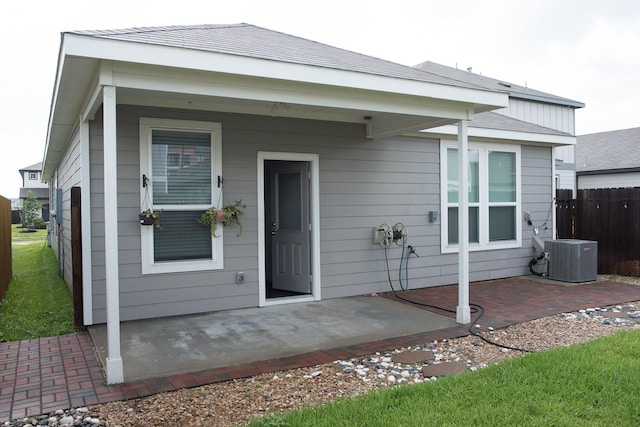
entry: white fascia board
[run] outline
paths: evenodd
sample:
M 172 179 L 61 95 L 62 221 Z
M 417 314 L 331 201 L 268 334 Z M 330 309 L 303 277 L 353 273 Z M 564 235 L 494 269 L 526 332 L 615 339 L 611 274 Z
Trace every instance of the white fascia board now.
M 508 107 L 508 94 L 501 92 L 495 92 L 479 89 L 466 88 L 351 71 L 250 57 L 175 47 L 162 46 L 97 38 L 72 34 L 65 34 L 66 54 L 92 58 L 204 71 L 299 82 L 401 94 L 475 104 L 497 108 Z
M 52 134 L 55 131 L 53 123 L 55 110 L 54 109 L 57 104 L 57 101 L 62 73 L 64 66 L 64 60 L 66 59 L 64 37 L 63 36 L 61 43 L 58 56 L 56 72 L 53 89 L 46 135 L 42 172 L 43 179 L 48 179 L 53 175 L 60 153 L 56 159 L 51 158 L 50 143 Z
M 279 79 L 269 80 L 252 76 L 217 73 L 126 63 L 112 63 L 108 62 L 104 64 L 114 71 L 107 80 L 122 88 L 212 97 L 238 99 L 351 110 L 421 116 L 461 119 L 468 117 L 469 104 L 462 104 L 451 101 L 428 99 L 416 96 L 345 87 L 311 84 Z M 108 73 L 99 73 L 106 77 Z
M 468 136 L 474 138 L 492 140 L 504 140 L 519 141 L 535 143 L 541 143 L 555 145 L 576 145 L 576 136 L 568 136 L 537 133 L 522 132 L 509 130 L 505 130 L 482 128 L 476 128 L 468 126 Z M 447 137 L 457 135 L 457 127 L 453 125 L 448 125 L 421 131 L 419 135 L 432 137 L 443 136 Z

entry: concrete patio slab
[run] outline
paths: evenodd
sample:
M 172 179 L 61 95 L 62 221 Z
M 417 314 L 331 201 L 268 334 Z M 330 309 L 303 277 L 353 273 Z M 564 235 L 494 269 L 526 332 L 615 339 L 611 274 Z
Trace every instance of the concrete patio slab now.
M 127 382 L 141 379 L 203 370 L 289 356 L 312 351 L 329 349 L 456 326 L 455 320 L 386 298 L 362 296 L 326 300 L 318 302 L 290 304 L 216 312 L 203 314 L 124 322 L 121 326 L 121 348 L 124 367 L 124 377 Z M 107 355 L 107 338 L 105 325 L 89 327 L 89 331 L 103 364 Z

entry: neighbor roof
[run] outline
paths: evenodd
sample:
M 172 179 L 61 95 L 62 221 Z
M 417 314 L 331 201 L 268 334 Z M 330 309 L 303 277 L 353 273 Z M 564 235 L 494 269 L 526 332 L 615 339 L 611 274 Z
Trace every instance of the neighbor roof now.
M 367 73 L 372 74 L 477 89 L 486 89 L 473 83 L 454 79 L 425 70 L 420 70 L 407 66 L 298 37 L 248 24 L 247 23 L 224 25 L 200 25 L 149 27 L 109 30 L 72 31 L 66 33 L 93 37 L 154 45 L 174 47 L 258 58 L 270 60 Z
M 42 162 L 41 162 L 19 169 L 20 174 L 21 173 L 25 171 L 41 171 L 42 169 Z
M 640 127 L 622 130 L 617 130 L 583 135 L 577 137 L 576 154 L 576 168 L 577 172 L 597 171 L 619 171 L 622 169 L 640 169 Z
M 503 91 L 508 93 L 510 97 L 562 105 L 578 108 L 583 108 L 585 105 L 581 102 L 532 89 L 527 87 L 488 77 L 468 71 L 455 68 L 439 64 L 430 61 L 426 61 L 415 66 L 415 68 L 451 79 L 481 87 L 486 89 Z

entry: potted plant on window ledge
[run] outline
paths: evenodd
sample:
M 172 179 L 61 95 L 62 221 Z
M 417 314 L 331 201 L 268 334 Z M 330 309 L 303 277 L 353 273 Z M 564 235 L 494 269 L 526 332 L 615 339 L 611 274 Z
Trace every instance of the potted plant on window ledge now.
M 222 224 L 225 226 L 234 223 L 238 225 L 238 232 L 235 236 L 240 236 L 243 230 L 241 222 L 239 218 L 243 213 L 243 209 L 247 206 L 240 200 L 235 202 L 232 204 L 226 205 L 221 208 L 212 207 L 208 209 L 199 217 L 198 222 L 201 224 L 210 226 L 211 235 L 214 237 L 220 237 L 216 234 L 218 223 Z
M 160 218 L 162 211 L 155 211 L 151 209 L 143 210 L 139 215 L 139 221 L 141 225 L 155 225 L 156 228 L 161 229 Z

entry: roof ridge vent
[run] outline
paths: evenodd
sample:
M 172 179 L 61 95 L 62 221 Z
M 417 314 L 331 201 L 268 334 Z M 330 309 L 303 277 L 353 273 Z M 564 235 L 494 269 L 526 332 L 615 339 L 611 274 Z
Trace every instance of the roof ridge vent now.
M 509 88 L 511 88 L 511 84 L 503 82 L 498 82 L 499 85 Z

